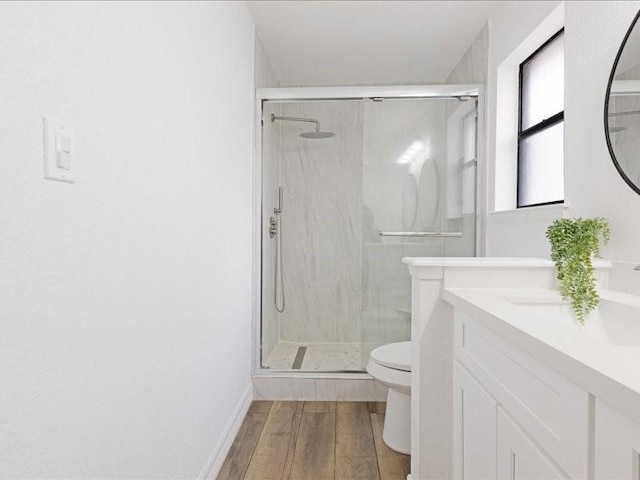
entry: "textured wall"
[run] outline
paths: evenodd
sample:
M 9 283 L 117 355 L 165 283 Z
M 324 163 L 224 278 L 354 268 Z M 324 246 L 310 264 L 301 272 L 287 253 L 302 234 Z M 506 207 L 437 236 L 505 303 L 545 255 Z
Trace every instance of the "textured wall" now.
M 445 84 L 476 84 L 486 86 L 488 74 L 488 59 L 489 37 L 489 25 L 485 24 L 453 70 L 449 74 L 446 80 Z
M 604 132 L 603 114 L 606 88 L 611 68 L 621 42 L 640 5 L 637 1 L 595 1 L 591 2 L 565 2 L 565 207 L 552 207 L 490 214 L 488 221 L 489 254 L 493 256 L 548 256 L 549 248 L 544 233 L 547 226 L 557 217 L 602 216 L 609 218 L 612 229 L 612 241 L 603 249 L 603 257 L 630 263 L 627 285 L 640 292 L 640 278 L 632 272 L 632 267 L 640 261 L 640 251 L 637 246 L 640 230 L 632 219 L 640 207 L 640 197 L 628 187 L 617 173 L 608 153 Z M 496 68 L 523 40 L 555 6 L 555 2 L 550 3 L 538 2 L 532 6 L 529 2 L 518 2 L 524 5 L 506 5 L 499 16 L 491 20 L 490 90 L 490 118 L 489 131 L 490 159 L 495 150 L 495 122 Z M 499 189 L 490 175 L 489 188 Z M 522 11 L 516 18 L 512 13 L 514 8 Z M 526 8 L 530 14 L 522 14 Z
M 630 189 L 615 169 L 606 145 L 603 116 L 606 89 L 612 65 L 622 40 L 640 6 L 640 2 L 586 2 L 579 7 L 570 2 L 566 6 L 565 63 L 565 172 L 566 194 L 570 216 L 605 216 L 611 221 L 612 240 L 603 251 L 603 255 L 608 258 L 636 263 L 640 262 L 640 251 L 638 244 L 640 237 L 640 227 L 635 219 L 640 211 L 640 196 Z M 640 278 L 636 278 L 636 284 L 640 285 Z
M 498 87 L 498 69 L 532 33 L 554 10 L 560 2 L 555 1 L 531 1 L 505 2 L 489 20 L 489 67 L 487 85 L 487 198 L 488 212 L 485 218 L 486 226 L 486 254 L 490 256 L 523 256 L 548 257 L 549 253 L 548 244 L 545 237 L 545 230 L 548 225 L 563 214 L 563 205 L 494 212 L 495 208 L 510 208 L 500 204 L 503 198 L 515 193 L 515 177 L 517 158 L 515 154 L 500 159 L 500 165 L 496 165 L 496 153 L 505 141 L 502 137 L 498 138 L 497 122 L 514 115 L 514 133 L 517 128 L 515 124 L 517 116 L 517 103 L 510 104 L 507 113 L 498 107 L 498 97 L 508 91 L 504 86 Z M 537 47 L 533 47 L 526 52 L 518 51 L 523 60 Z M 589 2 L 575 2 L 580 8 Z M 515 198 L 510 198 L 511 203 L 515 206 Z M 565 38 L 571 33 L 567 27 Z M 538 45 L 549 37 L 545 36 Z
M 640 294 L 640 275 L 633 269 L 640 261 L 640 228 L 636 219 L 640 210 L 640 197 L 628 186 L 617 172 L 611 159 L 606 145 L 603 116 L 606 88 L 611 68 L 619 47 L 626 32 L 640 6 L 639 1 L 585 2 L 579 7 L 571 2 L 566 4 L 565 63 L 565 76 L 567 84 L 565 88 L 565 187 L 568 206 L 567 215 L 588 217 L 601 216 L 609 219 L 612 231 L 611 240 L 602 252 L 604 257 L 616 261 L 612 277 L 612 288 Z
M 253 24 L 243 3 L 125 3 L 12 3 L 0 3 L 0 145 L 0 306 L 0 478 L 195 478 L 201 472 L 250 380 L 251 216 L 251 177 L 253 90 Z M 75 128 L 72 161 L 78 180 L 72 185 L 43 180 L 42 114 L 61 117 Z

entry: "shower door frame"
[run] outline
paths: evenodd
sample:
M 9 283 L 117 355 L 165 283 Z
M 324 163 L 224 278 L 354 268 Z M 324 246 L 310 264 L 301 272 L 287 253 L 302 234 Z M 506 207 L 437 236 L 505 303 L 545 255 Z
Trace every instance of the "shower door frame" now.
M 476 132 L 477 151 L 476 190 L 476 256 L 485 255 L 484 220 L 487 197 L 486 183 L 487 179 L 485 156 L 486 149 L 485 128 L 485 102 L 484 87 L 480 85 L 412 85 L 408 86 L 366 86 L 256 88 L 253 167 L 252 190 L 253 194 L 252 237 L 252 377 L 271 377 L 329 379 L 371 379 L 367 372 L 331 372 L 275 371 L 261 367 L 262 325 L 262 200 L 263 196 L 262 173 L 262 124 L 263 102 L 275 100 L 285 102 L 312 101 L 355 100 L 371 98 L 401 99 L 473 97 L 477 99 L 477 108 L 478 120 Z

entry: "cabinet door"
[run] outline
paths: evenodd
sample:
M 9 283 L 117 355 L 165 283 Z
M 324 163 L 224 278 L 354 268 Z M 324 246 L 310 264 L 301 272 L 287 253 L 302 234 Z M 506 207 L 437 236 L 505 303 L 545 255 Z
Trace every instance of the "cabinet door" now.
M 468 372 L 459 362 L 454 361 L 454 472 L 453 479 L 484 480 L 496 478 L 496 413 L 497 405 L 495 401 Z
M 597 479 L 613 479 L 617 480 L 640 479 L 640 425 L 609 406 L 600 399 L 596 399 L 595 421 L 595 470 Z
M 497 413 L 497 478 L 507 480 L 551 480 L 568 478 L 545 454 L 541 452 L 522 430 L 510 419 L 500 406 Z

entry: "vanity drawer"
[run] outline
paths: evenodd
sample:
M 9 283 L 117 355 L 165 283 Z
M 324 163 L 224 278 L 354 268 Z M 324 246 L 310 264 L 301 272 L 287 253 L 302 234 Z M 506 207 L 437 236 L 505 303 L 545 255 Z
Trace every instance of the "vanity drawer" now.
M 540 362 L 486 328 L 457 308 L 455 316 L 455 356 L 525 431 L 536 442 L 546 451 L 571 478 L 586 478 L 588 465 L 589 417 L 589 394 Z

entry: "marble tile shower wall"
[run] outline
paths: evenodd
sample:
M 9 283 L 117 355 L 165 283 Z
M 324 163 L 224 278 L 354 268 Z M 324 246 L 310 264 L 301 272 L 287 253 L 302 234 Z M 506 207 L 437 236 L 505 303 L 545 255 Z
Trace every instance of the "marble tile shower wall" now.
M 444 243 L 443 256 L 448 257 L 474 256 L 476 249 L 476 195 L 477 161 L 478 155 L 476 149 L 477 141 L 475 129 L 476 115 L 476 102 L 469 100 L 461 102 L 455 100 L 446 102 L 445 106 L 446 138 L 447 146 L 443 161 L 446 165 L 445 183 L 443 187 L 445 191 L 443 212 L 442 231 L 451 232 L 462 232 L 462 237 L 448 238 Z
M 262 180 L 263 188 L 262 211 L 262 326 L 262 344 L 263 358 L 267 358 L 278 341 L 279 331 L 277 313 L 274 306 L 275 240 L 269 237 L 269 219 L 273 214 L 277 189 L 280 184 L 280 132 L 281 124 L 277 123 L 271 124 L 270 119 L 271 114 L 280 115 L 280 105 L 267 103 L 264 107 L 263 114 L 264 122 L 267 127 L 263 129 L 263 151 Z
M 445 84 L 473 84 L 487 86 L 488 70 L 489 27 L 486 23 L 456 66 L 450 73 Z M 475 256 L 475 230 L 483 231 L 485 214 L 481 201 L 479 206 L 479 215 L 465 215 L 461 217 L 448 219 L 445 224 L 449 231 L 461 231 L 466 234 L 460 239 L 454 239 L 445 245 L 445 256 Z M 480 180 L 477 184 L 482 185 L 485 174 L 480 165 L 477 175 Z M 484 241 L 480 235 L 479 240 L 478 251 L 483 252 L 485 248 Z M 482 192 L 481 199 L 485 196 L 487 192 Z M 473 235 L 467 234 L 473 231 Z M 482 155 L 485 152 L 478 152 Z
M 279 316 L 280 340 L 308 342 L 352 342 L 360 340 L 360 319 L 362 296 L 362 154 L 363 129 L 361 102 L 353 101 L 336 102 L 303 102 L 282 104 L 282 116 L 318 118 L 323 129 L 334 132 L 336 137 L 325 139 L 303 139 L 298 134 L 313 129 L 313 124 L 282 122 L 281 127 L 280 161 L 281 169 L 281 184 L 284 188 L 284 211 L 282 217 L 283 265 L 287 308 Z
M 262 264 L 262 283 L 263 287 L 262 304 L 262 349 L 263 357 L 267 358 L 278 341 L 278 322 L 273 304 L 274 272 L 274 259 L 268 232 L 268 220 L 273 210 L 273 189 L 279 182 L 279 139 L 280 135 L 279 124 L 262 130 L 263 140 L 263 160 L 262 171 L 264 175 L 263 187 L 266 194 L 262 198 L 263 212 L 262 245 L 265 250 L 266 255 Z M 279 82 L 262 43 L 260 35 L 256 34 L 254 40 L 254 82 L 256 88 L 279 87 Z M 273 113 L 279 113 L 280 109 L 278 105 L 266 104 L 263 114 L 267 119 Z

